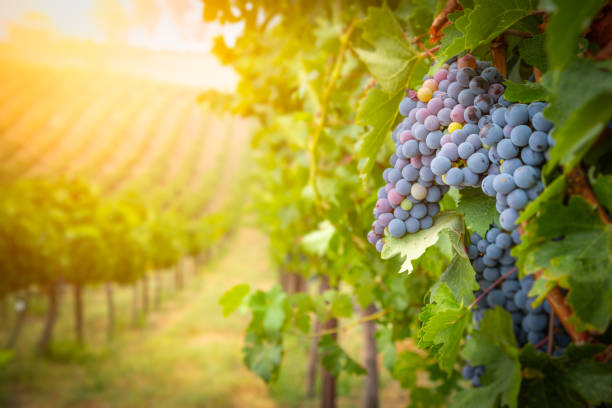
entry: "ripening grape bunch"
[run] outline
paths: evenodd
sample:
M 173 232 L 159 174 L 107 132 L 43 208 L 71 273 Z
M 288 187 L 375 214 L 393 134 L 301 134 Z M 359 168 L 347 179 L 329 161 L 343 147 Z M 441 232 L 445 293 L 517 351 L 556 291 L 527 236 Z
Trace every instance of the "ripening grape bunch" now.
M 379 189 L 372 227 L 367 240 L 380 251 L 384 245 L 384 231 L 397 238 L 432 227 L 434 218 L 440 211 L 439 203 L 451 186 L 459 189 L 467 187 L 480 187 L 485 194 L 496 197 L 500 226 L 507 231 L 514 231 L 520 211 L 543 190 L 541 167 L 545 160 L 546 152 L 553 142 L 550 133 L 553 125 L 541 114 L 547 104 L 538 101 L 528 105 L 508 102 L 504 97 L 503 76 L 489 62 L 476 60 L 470 55 L 466 55 L 449 64 L 445 64 L 431 77 L 426 77 L 419 91 L 409 90 L 399 106 L 399 113 L 406 118 L 391 132 L 396 149 L 389 162 L 391 166 L 383 171 L 384 186 Z

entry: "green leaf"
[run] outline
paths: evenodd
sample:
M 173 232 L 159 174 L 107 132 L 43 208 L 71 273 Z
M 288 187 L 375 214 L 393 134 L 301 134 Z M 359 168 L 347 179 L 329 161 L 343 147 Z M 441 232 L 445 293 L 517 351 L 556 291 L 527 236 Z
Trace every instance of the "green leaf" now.
M 273 345 L 266 345 L 250 341 L 251 339 L 247 335 L 247 343 L 243 349 L 245 365 L 253 372 L 268 383 L 274 381 L 278 376 L 279 369 L 283 354 L 283 350 L 282 345 L 277 344 Z
M 605 330 L 610 317 L 611 301 L 605 294 L 612 288 L 612 226 L 603 223 L 594 209 L 581 197 L 573 196 L 566 207 L 562 203 L 550 202 L 542 205 L 538 216 L 532 219 L 527 225 L 520 245 L 513 250 L 513 255 L 518 257 L 517 265 L 526 275 L 542 269 L 541 279 L 554 282 L 570 289 L 568 300 L 574 311 L 578 329 Z
M 443 232 L 449 232 L 453 246 L 457 252 L 462 256 L 467 257 L 465 250 L 461 241 L 463 234 L 463 223 L 461 217 L 453 212 L 445 212 L 437 216 L 432 227 L 428 229 L 419 231 L 413 234 L 409 234 L 402 238 L 394 238 L 390 236 L 385 237 L 385 244 L 381 255 L 383 259 L 389 259 L 397 255 L 403 256 L 404 260 L 399 272 L 407 271 L 410 273 L 413 269 L 412 261 L 420 257 L 428 247 L 435 245 L 439 238 L 439 234 Z
M 519 54 L 527 63 L 538 68 L 543 72 L 548 71 L 548 66 L 545 49 L 545 37 L 543 33 L 532 38 L 522 40 L 519 45 Z
M 399 105 L 405 94 L 403 89 L 390 96 L 378 88 L 375 87 L 369 90 L 364 100 L 360 103 L 357 114 L 356 121 L 357 124 L 370 127 L 368 131 L 362 138 L 358 156 L 365 160 L 359 171 L 363 174 L 367 174 L 371 171 L 380 150 L 399 111 Z
M 371 45 L 372 49 L 357 48 L 355 49 L 359 57 L 366 65 L 378 83 L 387 94 L 394 95 L 399 91 L 404 90 L 412 75 L 418 61 L 422 57 L 417 57 L 415 48 L 408 42 L 400 25 L 390 9 L 385 5 L 381 7 L 369 7 L 367 17 L 358 24 L 362 29 L 362 38 Z
M 457 209 L 458 214 L 463 214 L 466 225 L 471 231 L 476 232 L 480 235 L 484 235 L 489 228 L 491 224 L 498 222 L 498 214 L 495 206 L 496 198 L 487 196 L 479 189 L 467 188 L 460 191 L 460 197 Z
M 266 331 L 271 333 L 279 331 L 283 325 L 285 320 L 286 315 L 285 310 L 285 303 L 287 299 L 287 295 L 281 292 L 276 295 L 266 309 L 264 315 L 263 326 Z
M 470 319 L 471 314 L 462 302 L 457 301 L 455 295 L 445 283 L 440 282 L 432 297 L 433 302 L 425 306 L 419 316 L 423 324 L 419 331 L 419 348 L 430 349 L 437 359 L 440 369 L 450 375 L 456 361 L 464 331 Z
M 319 224 L 318 229 L 307 234 L 302 237 L 301 244 L 305 251 L 312 254 L 323 256 L 328 250 L 330 241 L 336 232 L 336 227 L 327 220 L 325 220 Z
M 348 374 L 363 375 L 368 372 L 345 352 L 331 335 L 325 335 L 320 338 L 319 343 L 319 350 L 323 356 L 321 360 L 322 364 L 328 372 L 337 377 L 343 372 Z
M 223 307 L 223 312 L 224 318 L 228 316 L 236 310 L 241 304 L 244 298 L 249 294 L 250 288 L 248 284 L 238 284 L 223 294 L 219 300 L 219 304 Z
M 612 369 L 610 365 L 593 361 L 592 356 L 601 351 L 603 347 L 595 347 L 591 345 L 578 347 L 571 344 L 560 358 L 551 357 L 542 352 L 537 352 L 533 346 L 528 345 L 520 352 L 520 360 L 525 373 L 521 388 L 519 400 L 521 407 L 533 408 L 562 406 L 572 408 L 583 408 L 588 403 L 596 405 L 602 402 L 612 400 Z
M 552 13 L 548 22 L 546 29 L 546 46 L 549 63 L 551 70 L 557 70 L 563 68 L 576 56 L 578 39 L 588 27 L 592 18 L 603 5 L 605 4 L 606 0 L 586 0 L 582 1 L 566 0 L 550 0 L 544 3 L 547 7 L 547 11 Z
M 524 211 L 523 210 L 517 222 L 521 222 L 530 218 L 540 211 L 541 206 L 552 201 L 560 201 L 563 197 L 566 186 L 566 175 L 560 175 L 548 186 L 545 189 L 536 199 L 528 204 Z
M 479 289 L 479 287 L 475 279 L 475 272 L 469 259 L 457 255 L 456 254 L 451 263 L 442 274 L 439 281 L 433 286 L 429 301 L 432 302 L 435 292 L 441 283 L 444 283 L 451 291 L 454 295 L 456 300 L 461 303 L 470 304 L 473 302 L 474 298 L 473 292 Z
M 605 207 L 609 212 L 612 212 L 612 175 L 599 175 L 593 183 L 593 189 L 597 199 L 599 203 Z
M 466 389 L 458 393 L 452 403 L 451 407 L 489 408 L 495 406 L 507 406 L 511 408 L 516 408 L 521 380 L 521 372 L 516 341 L 513 330 L 513 324 L 510 314 L 501 308 L 497 306 L 495 309 L 486 311 L 479 330 L 473 333 L 462 353 L 470 365 L 486 365 L 486 371 L 481 377 L 482 387 Z
M 550 97 L 549 91 L 539 83 L 536 83 L 527 81 L 521 84 L 510 81 L 505 81 L 506 90 L 503 96 L 508 100 L 514 102 L 528 103 L 538 101 L 548 101 Z

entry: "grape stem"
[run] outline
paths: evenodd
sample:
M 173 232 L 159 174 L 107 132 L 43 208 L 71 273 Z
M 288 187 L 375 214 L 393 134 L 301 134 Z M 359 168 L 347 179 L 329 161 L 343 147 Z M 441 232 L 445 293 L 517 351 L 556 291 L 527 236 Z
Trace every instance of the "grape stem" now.
M 460 7 L 458 0 L 447 0 L 446 4 L 441 11 L 435 18 L 431 25 L 429 30 L 431 37 L 430 41 L 432 45 L 443 37 L 441 30 L 449 24 L 448 15 L 456 10 Z
M 592 190 L 580 165 L 578 165 L 568 173 L 569 189 L 568 193 L 571 195 L 579 195 L 585 199 L 590 204 L 597 207 L 600 218 L 606 224 L 610 224 L 610 218 L 597 199 Z
M 572 310 L 567 303 L 561 291 L 558 287 L 554 287 L 547 295 L 546 297 L 553 311 L 558 317 L 573 342 L 579 345 L 587 342 L 590 337 L 587 332 L 578 332 L 574 326 L 568 321 L 572 314 Z
M 517 267 L 516 266 L 511 269 L 501 276 L 486 289 L 484 290 L 482 294 L 477 297 L 468 307 L 468 309 L 471 309 L 476 305 L 489 293 L 497 286 L 503 282 L 504 280 L 517 271 Z
M 305 336 L 309 338 L 314 338 L 322 336 L 327 335 L 337 334 L 358 326 L 363 323 L 373 320 L 375 320 L 389 313 L 392 310 L 388 308 L 375 313 L 365 316 L 358 320 L 346 325 L 341 327 L 339 326 L 335 328 L 322 330 Z
M 551 344 L 552 342 L 553 336 L 550 334 L 548 335 L 534 346 L 537 349 L 543 346 L 548 343 Z M 552 354 L 548 352 L 547 352 L 548 355 Z M 552 349 L 552 346 L 551 347 Z

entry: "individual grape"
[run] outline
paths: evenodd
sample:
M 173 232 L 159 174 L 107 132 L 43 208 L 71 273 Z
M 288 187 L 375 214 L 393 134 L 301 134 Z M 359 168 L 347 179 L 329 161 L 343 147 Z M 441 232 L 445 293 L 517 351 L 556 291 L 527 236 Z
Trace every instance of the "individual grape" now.
M 400 205 L 401 208 L 406 211 L 410 211 L 412 209 L 413 205 L 413 203 L 408 199 L 404 199 Z
M 447 78 L 448 74 L 448 70 L 447 70 L 443 68 L 441 69 L 439 69 L 435 74 L 434 72 L 433 78 L 439 83 Z
M 439 112 L 444 106 L 443 100 L 441 98 L 437 97 L 430 100 L 427 105 L 427 109 L 430 113 L 432 115 L 437 115 Z
M 498 83 L 503 81 L 503 77 L 495 67 L 488 67 L 482 71 L 481 76 L 490 83 L 492 84 L 494 83 Z
M 426 199 L 427 202 L 433 203 L 438 202 L 441 200 L 442 196 L 440 189 L 436 186 L 432 186 L 428 191 Z
M 370 244 L 375 245 L 377 241 L 381 238 L 381 236 L 376 234 L 375 231 L 369 231 L 367 235 L 367 239 Z
M 426 107 L 422 107 L 424 108 L 418 108 L 416 113 L 416 117 L 417 121 L 421 124 L 425 124 L 424 123 L 426 119 L 430 114 Z
M 393 237 L 397 238 L 401 238 L 406 232 L 406 228 L 404 222 L 401 220 L 396 218 L 391 221 L 388 226 L 389 232 Z
M 527 125 L 520 125 L 513 128 L 510 134 L 510 137 L 512 141 L 516 146 L 521 147 L 528 145 L 529 141 L 532 131 Z
M 431 161 L 436 157 L 432 154 L 430 155 L 422 156 L 421 159 L 423 166 L 430 167 Z
M 527 204 L 527 194 L 523 189 L 517 188 L 508 195 L 508 206 L 518 211 L 524 208 Z
M 473 232 L 470 238 L 471 243 L 475 245 L 476 243 L 483 239 L 481 237 L 478 233 L 474 232 Z
M 494 102 L 493 97 L 485 93 L 486 94 L 481 94 L 476 97 L 474 101 L 474 106 L 478 108 L 483 114 L 486 114 L 490 112 L 491 106 L 492 106 Z
M 427 102 L 431 99 L 433 95 L 433 91 L 429 88 L 424 86 L 418 90 L 417 95 L 418 99 L 423 102 Z
M 430 131 L 438 130 L 440 125 L 438 118 L 433 114 L 432 114 L 425 119 L 425 123 L 424 124 L 426 128 Z
M 458 168 L 452 168 L 443 176 L 443 179 L 447 185 L 458 186 L 463 182 L 463 172 Z
M 411 158 L 419 154 L 419 143 L 418 141 L 413 139 L 414 140 L 409 140 L 402 145 L 401 151 L 404 156 L 408 158 Z
M 495 176 L 493 183 L 493 187 L 495 191 L 500 193 L 507 194 L 511 192 L 516 187 L 512 176 L 507 174 L 502 174 Z
M 519 148 L 509 139 L 503 139 L 497 144 L 496 149 L 499 155 L 503 159 L 511 159 L 516 157 L 519 153 Z
M 495 244 L 499 247 L 503 249 L 509 249 L 512 245 L 512 240 L 510 235 L 502 232 L 503 233 L 498 234 L 495 239 Z
M 375 246 L 377 251 L 380 252 L 381 252 L 384 245 L 384 243 L 382 239 L 380 239 L 376 242 Z
M 493 123 L 494 123 L 502 128 L 507 124 L 505 117 L 506 108 L 502 107 L 498 109 L 497 109 L 493 112 L 492 117 Z
M 463 86 L 463 87 L 467 87 L 468 86 L 471 79 L 472 78 L 477 75 L 476 74 L 476 73 L 472 68 L 466 67 L 459 69 L 457 73 L 457 82 Z
M 520 233 L 518 230 L 514 230 L 511 234 L 511 237 L 515 245 L 519 245 L 521 242 Z
M 476 246 L 472 245 L 470 245 L 467 248 L 468 259 L 473 260 L 479 255 L 479 252 Z
M 462 370 L 462 375 L 465 379 L 470 380 L 474 377 L 474 368 L 468 365 L 465 365 Z
M 415 108 L 416 106 L 416 101 L 414 101 L 410 98 L 409 97 L 405 97 L 401 102 L 399 106 L 399 111 L 401 115 L 406 117 L 409 116 L 411 110 Z
M 547 150 L 548 146 L 548 141 L 547 143 L 548 135 L 541 131 L 536 131 L 531 134 L 529 141 L 529 146 L 533 151 L 538 152 L 543 152 Z
M 468 186 L 474 186 L 474 187 L 479 185 L 480 179 L 478 175 L 468 168 L 462 168 L 463 176 L 463 185 Z
M 532 123 L 535 129 L 539 131 L 547 132 L 552 128 L 553 124 L 545 118 L 541 112 L 537 113 L 533 115 Z
M 457 100 L 459 93 L 466 87 L 462 86 L 459 82 L 452 82 L 448 87 L 447 92 L 448 96 L 456 100 Z
M 485 235 L 485 239 L 486 239 L 488 243 L 493 244 L 496 240 L 497 236 L 501 233 L 500 229 L 495 227 L 493 227 L 489 229 Z
M 445 108 L 452 109 L 456 104 L 457 106 L 457 101 L 452 97 L 448 97 L 443 100 L 444 106 Z
M 493 282 L 499 278 L 499 270 L 500 269 L 496 268 L 486 267 L 483 272 L 483 276 L 487 281 L 492 282 Z
M 429 131 L 424 125 L 420 123 L 416 123 L 412 129 L 412 133 L 415 139 L 421 141 L 425 140 L 426 137 L 429 132 Z
M 509 251 L 507 249 L 504 253 L 504 254 L 499 260 L 499 262 L 503 265 L 512 265 L 515 263 L 516 259 L 510 255 Z
M 385 187 L 381 187 L 378 191 L 377 194 L 377 198 L 381 199 L 382 198 L 387 198 L 387 193 L 385 189 Z
M 389 160 L 389 162 L 391 166 L 395 166 L 396 162 L 397 162 L 398 158 L 397 154 L 392 154 Z
M 481 118 L 482 114 L 479 108 L 475 106 L 468 106 L 464 111 L 464 121 L 471 124 L 478 123 L 479 119 Z
M 507 124 L 507 125 L 503 127 L 503 136 L 507 138 L 511 138 L 511 133 L 513 129 L 513 127 Z
M 478 250 L 483 253 L 485 252 L 489 244 L 485 239 L 478 241 L 477 246 Z
M 430 155 L 434 152 L 433 150 L 429 148 L 425 142 L 420 142 L 419 145 L 419 152 L 424 156 Z
M 394 219 L 393 215 L 391 212 L 387 212 L 379 215 L 378 220 L 379 224 L 386 228 L 390 222 L 390 221 Z
M 518 212 L 514 209 L 508 208 L 503 211 L 500 215 L 500 224 L 505 230 L 510 231 L 514 230 L 516 227 L 516 221 L 519 216 Z
M 402 179 L 402 175 L 400 170 L 394 168 L 390 170 L 388 174 L 388 182 L 392 184 L 396 183 L 401 177 Z
M 436 216 L 440 211 L 440 207 L 438 203 L 430 203 L 427 205 L 428 209 L 428 215 L 432 217 Z
M 422 203 L 418 203 L 416 204 L 415 204 L 410 212 L 411 217 L 413 217 L 419 219 L 423 218 L 427 213 L 427 208 L 426 204 Z
M 401 206 L 394 209 L 393 214 L 396 219 L 399 219 L 403 221 L 407 220 L 409 217 L 409 212 L 401 208 Z
M 512 103 L 506 99 L 505 98 L 503 94 L 499 97 L 498 101 L 501 105 L 507 108 L 508 107 L 513 104 Z
M 478 134 L 469 134 L 471 135 L 467 136 L 466 141 L 467 142 L 473 145 L 475 150 L 478 149 L 480 149 L 482 147 L 482 143 Z
M 541 314 L 528 314 L 525 318 L 526 324 L 529 328 L 530 331 L 541 331 L 545 330 L 548 325 L 548 316 Z
M 452 122 L 448 127 L 448 131 L 451 135 L 454 131 L 462 129 L 463 125 L 462 123 L 456 122 Z
M 439 121 L 439 123 L 443 126 L 448 126 L 451 122 L 451 108 L 447 107 L 444 107 L 437 113 L 437 117 Z
M 503 252 L 503 250 L 494 244 L 492 244 L 488 246 L 486 251 L 485 254 L 489 257 L 493 259 L 498 259 L 502 256 Z
M 407 180 L 410 181 L 415 181 L 418 179 L 419 175 L 419 170 L 411 164 L 408 165 L 402 169 L 402 177 Z
M 492 308 L 493 308 L 497 306 L 503 307 L 506 301 L 505 295 L 502 291 L 498 289 L 494 289 L 486 296 L 487 304 Z
M 499 193 L 500 192 L 496 193 L 496 199 L 498 203 L 504 206 L 507 206 L 507 194 Z
M 447 143 L 443 145 L 438 154 L 440 156 L 445 157 L 451 161 L 452 162 L 456 161 L 458 158 L 458 149 L 457 145 L 451 142 L 452 143 Z
M 535 114 L 542 111 L 546 108 L 547 104 L 543 102 L 533 102 L 528 105 L 528 110 L 530 121 L 532 121 Z
M 509 106 L 505 113 L 505 119 L 508 124 L 514 127 L 523 124 L 527 123 L 529 120 L 529 115 L 527 105 L 518 103 Z
M 405 225 L 407 233 L 416 233 L 420 228 L 420 224 L 419 220 L 413 217 L 410 217 L 409 219 L 405 221 Z
M 404 198 L 404 196 L 403 196 L 396 191 L 396 189 L 391 189 L 388 194 L 388 201 L 390 202 L 392 206 L 396 206 L 400 205 Z
M 431 132 L 427 135 L 425 143 L 426 143 L 427 147 L 433 150 L 440 148 L 441 144 L 440 143 L 443 133 L 438 130 L 436 130 Z
M 481 76 L 475 76 L 470 80 L 469 87 L 471 91 L 478 95 L 485 93 L 488 89 L 489 85 L 488 81 Z
M 453 107 L 451 111 L 451 120 L 454 122 L 460 123 L 464 123 L 465 121 L 464 112 L 465 114 L 465 106 L 461 104 L 458 104 Z
M 419 224 L 420 222 L 420 228 L 424 230 L 429 228 L 432 227 L 433 223 L 433 220 L 431 216 L 425 216 L 424 218 L 420 219 Z
M 538 181 L 538 176 L 536 171 L 534 167 L 527 165 L 525 165 L 518 168 L 514 171 L 513 177 L 515 182 L 517 186 L 524 189 L 528 189 L 535 185 Z
M 520 159 L 516 158 L 515 159 L 505 160 L 501 165 L 501 172 L 507 174 L 513 175 L 515 170 L 523 165 L 522 161 Z
M 518 282 L 515 280 L 506 279 L 502 284 L 502 291 L 507 298 L 513 299 L 516 293 L 516 292 L 520 290 L 520 286 Z
M 466 141 L 467 134 L 464 129 L 457 129 L 450 134 L 451 140 L 454 144 L 458 145 Z
M 457 59 L 456 65 L 458 69 L 467 68 L 471 68 L 472 70 L 477 68 L 477 62 L 475 58 L 470 54 L 465 55 L 458 58 Z
M 434 176 L 434 175 L 429 167 L 422 167 L 419 172 L 419 180 L 429 182 L 433 180 Z
M 507 205 L 502 203 L 498 201 L 496 203 L 496 209 L 498 213 L 500 213 L 504 211 L 504 210 L 508 208 L 508 206 Z
M 542 182 L 538 182 L 536 185 L 527 190 L 527 195 L 529 200 L 535 200 L 544 189 Z
M 376 208 L 381 213 L 390 213 L 392 210 L 391 204 L 389 202 L 386 198 L 382 198 L 378 200 L 377 199 Z
M 493 187 L 493 182 L 496 176 L 494 175 L 489 175 L 485 177 L 481 183 L 481 188 L 484 193 L 489 196 L 493 197 L 496 195 L 496 191 Z
M 483 145 L 488 146 L 492 146 L 498 142 L 504 137 L 502 128 L 495 124 L 486 124 L 480 131 L 479 135 Z
M 427 194 L 427 188 L 420 184 L 416 183 L 412 185 L 411 190 L 411 196 L 418 200 L 423 200 L 426 198 Z
M 401 143 L 405 143 L 405 142 L 414 138 L 410 130 L 407 130 L 400 133 L 400 137 L 399 138 Z
M 459 145 L 458 146 L 458 153 L 459 157 L 463 159 L 467 159 L 473 154 L 475 149 L 473 145 L 468 142 L 464 142 Z
M 526 304 L 527 298 L 527 292 L 521 289 L 515 293 L 513 300 L 517 307 L 521 309 L 524 309 Z
M 406 180 L 402 178 L 396 183 L 395 188 L 396 192 L 405 197 L 406 196 L 411 193 L 410 192 L 411 188 L 411 183 Z
M 543 163 L 544 159 L 543 155 L 540 153 L 535 151 L 528 147 L 524 147 L 521 151 L 521 159 L 525 164 L 533 166 L 537 166 Z
M 458 96 L 458 103 L 466 107 L 472 105 L 473 105 L 476 95 L 472 90 L 468 89 L 465 89 L 460 92 Z

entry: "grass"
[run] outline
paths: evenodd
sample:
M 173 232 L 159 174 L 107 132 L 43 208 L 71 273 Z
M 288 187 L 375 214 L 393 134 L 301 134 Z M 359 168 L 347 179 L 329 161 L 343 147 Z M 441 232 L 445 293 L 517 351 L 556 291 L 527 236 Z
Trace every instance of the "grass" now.
M 14 356 L 0 373 L 0 406 L 17 407 L 252 407 L 316 407 L 318 402 L 304 399 L 307 358 L 309 339 L 288 339 L 286 346 L 292 350 L 286 354 L 282 373 L 277 383 L 269 387 L 243 366 L 241 352 L 244 331 L 249 318 L 236 314 L 224 319 L 217 301 L 225 291 L 237 283 L 248 282 L 254 288 L 268 288 L 276 284 L 276 277 L 268 262 L 266 240 L 259 232 L 246 228 L 237 233 L 222 254 L 196 274 L 188 274 L 184 291 L 178 292 L 172 288 L 172 274 L 164 276 L 165 295 L 161 308 L 151 312 L 138 328 L 131 328 L 131 288 L 116 289 L 117 334 L 112 342 L 106 342 L 106 313 L 103 289 L 93 289 L 86 291 L 86 347 L 80 347 L 73 342 L 71 296 L 64 295 L 53 347 L 49 356 L 43 359 L 33 358 L 32 351 L 43 320 L 44 300 L 36 300 Z M 339 381 L 339 407 L 359 406 L 362 378 L 342 376 Z M 382 380 L 382 407 L 405 406 L 406 394 L 384 374 Z M 352 356 L 360 360 L 361 331 L 357 327 L 343 337 L 343 345 Z

